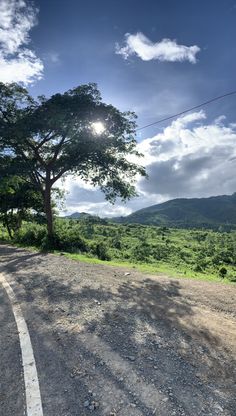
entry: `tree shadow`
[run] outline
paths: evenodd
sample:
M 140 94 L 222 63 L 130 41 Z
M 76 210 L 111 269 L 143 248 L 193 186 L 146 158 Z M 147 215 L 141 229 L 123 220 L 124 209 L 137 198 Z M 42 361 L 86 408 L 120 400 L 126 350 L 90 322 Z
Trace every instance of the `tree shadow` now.
M 125 416 L 158 414 L 163 415 L 171 415 L 175 411 L 177 415 L 207 415 L 210 407 L 212 415 L 218 415 L 213 405 L 219 403 L 224 407 L 225 416 L 233 414 L 235 403 L 233 392 L 234 375 L 232 369 L 236 359 L 228 354 L 227 362 L 222 340 L 217 337 L 206 327 L 197 327 L 194 321 L 195 311 L 193 307 L 180 293 L 181 281 L 171 280 L 160 281 L 149 278 L 132 281 L 123 278 L 119 281 L 111 276 L 111 286 L 101 282 L 99 287 L 79 277 L 53 275 L 47 270 L 39 272 L 35 268 L 35 260 L 45 265 L 46 258 L 41 255 L 33 255 L 20 251 L 18 257 L 14 259 L 14 250 L 4 251 L 8 261 L 5 265 L 5 270 L 13 274 L 17 284 L 14 289 L 24 304 L 36 354 L 38 358 L 41 386 L 46 411 L 54 410 L 54 414 L 63 415 L 67 407 L 68 415 L 89 414 L 91 410 L 83 405 L 87 401 L 100 402 L 95 414 L 102 415 L 117 414 Z M 57 258 L 63 269 L 69 260 Z M 91 391 L 98 395 L 93 397 Z

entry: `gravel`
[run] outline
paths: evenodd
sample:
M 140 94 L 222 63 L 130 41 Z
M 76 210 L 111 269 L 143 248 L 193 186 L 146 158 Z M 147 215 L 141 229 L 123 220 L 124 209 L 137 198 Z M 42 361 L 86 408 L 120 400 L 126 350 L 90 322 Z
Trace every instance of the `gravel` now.
M 48 255 L 0 245 L 1 268 L 8 276 L 20 301 L 30 331 L 38 369 L 44 410 L 48 416 L 73 416 L 94 414 L 98 415 L 147 416 L 151 415 L 170 416 L 236 415 L 236 374 L 235 370 L 236 344 L 236 288 L 230 285 L 182 279 L 175 279 L 164 276 L 151 276 L 142 274 L 134 270 L 82 263 L 70 260 L 64 256 Z

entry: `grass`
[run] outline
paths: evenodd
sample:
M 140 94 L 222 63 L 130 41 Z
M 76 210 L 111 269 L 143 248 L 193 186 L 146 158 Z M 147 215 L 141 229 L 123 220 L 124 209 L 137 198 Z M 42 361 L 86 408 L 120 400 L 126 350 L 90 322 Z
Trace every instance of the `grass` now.
M 178 278 L 189 278 L 204 281 L 211 281 L 227 283 L 236 283 L 236 232 L 222 233 L 206 230 L 164 229 L 160 227 L 134 225 L 122 225 L 98 222 L 57 219 L 55 226 L 56 233 L 55 246 L 58 250 L 50 251 L 56 254 L 64 252 L 66 257 L 75 260 L 95 264 L 100 264 L 137 270 L 141 272 L 152 274 L 162 274 Z M 8 239 L 4 227 L 0 227 L 0 237 L 7 243 L 37 251 L 44 247 L 44 251 L 48 248 L 47 243 L 45 226 L 30 222 L 24 223 L 20 233 L 15 235 L 14 243 Z M 227 270 L 227 274 L 224 279 L 220 275 L 221 268 Z
M 175 278 L 187 278 L 204 281 L 210 281 L 228 284 L 232 282 L 226 278 L 223 279 L 212 274 L 195 273 L 188 270 L 183 270 L 161 263 L 157 266 L 158 265 L 142 264 L 137 264 L 129 262 L 110 260 L 112 261 L 100 260 L 100 259 L 82 254 L 75 254 L 64 252 L 63 253 L 66 257 L 73 260 L 93 264 L 99 264 L 117 267 L 123 267 L 127 268 L 131 270 L 134 269 L 141 272 L 152 274 L 164 274 L 170 277 Z M 61 252 L 55 251 L 54 250 L 53 254 L 61 255 Z
M 51 254 L 58 255 L 62 254 L 67 258 L 75 261 L 82 262 L 92 264 L 97 264 L 130 269 L 131 270 L 136 270 L 144 273 L 156 275 L 160 274 L 168 276 L 172 278 L 177 278 L 192 279 L 196 280 L 205 281 L 216 282 L 226 284 L 233 284 L 235 283 L 227 278 L 227 277 L 223 279 L 213 274 L 207 273 L 196 273 L 190 270 L 174 267 L 164 263 L 160 263 L 159 265 L 143 264 L 139 264 L 126 261 L 106 260 L 101 260 L 97 258 L 90 255 L 82 254 L 77 254 L 66 252 L 62 252 L 57 250 L 54 250 L 47 252 Z M 44 252 L 34 245 L 30 246 L 4 239 L 5 240 L 0 240 L 0 244 L 8 244 L 18 248 L 23 248 L 29 251 L 34 252 Z

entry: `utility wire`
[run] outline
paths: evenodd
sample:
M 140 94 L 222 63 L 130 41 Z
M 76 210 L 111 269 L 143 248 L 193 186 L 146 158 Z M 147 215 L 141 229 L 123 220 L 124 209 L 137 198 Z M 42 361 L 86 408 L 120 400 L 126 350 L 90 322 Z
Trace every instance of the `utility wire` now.
M 219 96 L 211 99 L 193 107 L 185 110 L 183 111 L 159 120 L 157 121 L 141 127 L 137 128 L 136 131 L 139 131 L 162 122 L 169 120 L 184 114 L 188 112 L 199 108 L 206 105 L 223 98 L 228 96 L 236 94 L 236 90 Z

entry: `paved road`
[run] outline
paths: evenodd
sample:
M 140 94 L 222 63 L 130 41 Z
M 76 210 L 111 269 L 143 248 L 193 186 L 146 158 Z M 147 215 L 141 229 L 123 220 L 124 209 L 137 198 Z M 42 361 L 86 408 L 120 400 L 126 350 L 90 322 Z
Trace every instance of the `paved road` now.
M 63 256 L 43 255 L 0 245 L 0 266 L 16 295 L 29 330 L 38 373 L 44 416 L 78 416 L 83 415 L 114 416 L 175 416 L 232 416 L 236 416 L 235 363 L 235 308 L 236 292 L 234 288 L 207 284 L 141 276 L 135 271 L 125 277 L 125 271 L 68 261 Z M 0 416 L 23 416 L 26 404 L 19 338 L 10 302 L 4 289 L 0 287 L 0 355 L 1 388 L 0 393 Z
M 23 416 L 25 407 L 24 392 L 24 387 L 19 339 L 16 325 L 12 311 L 11 305 L 4 289 L 0 285 L 0 366 L 0 415 Z

